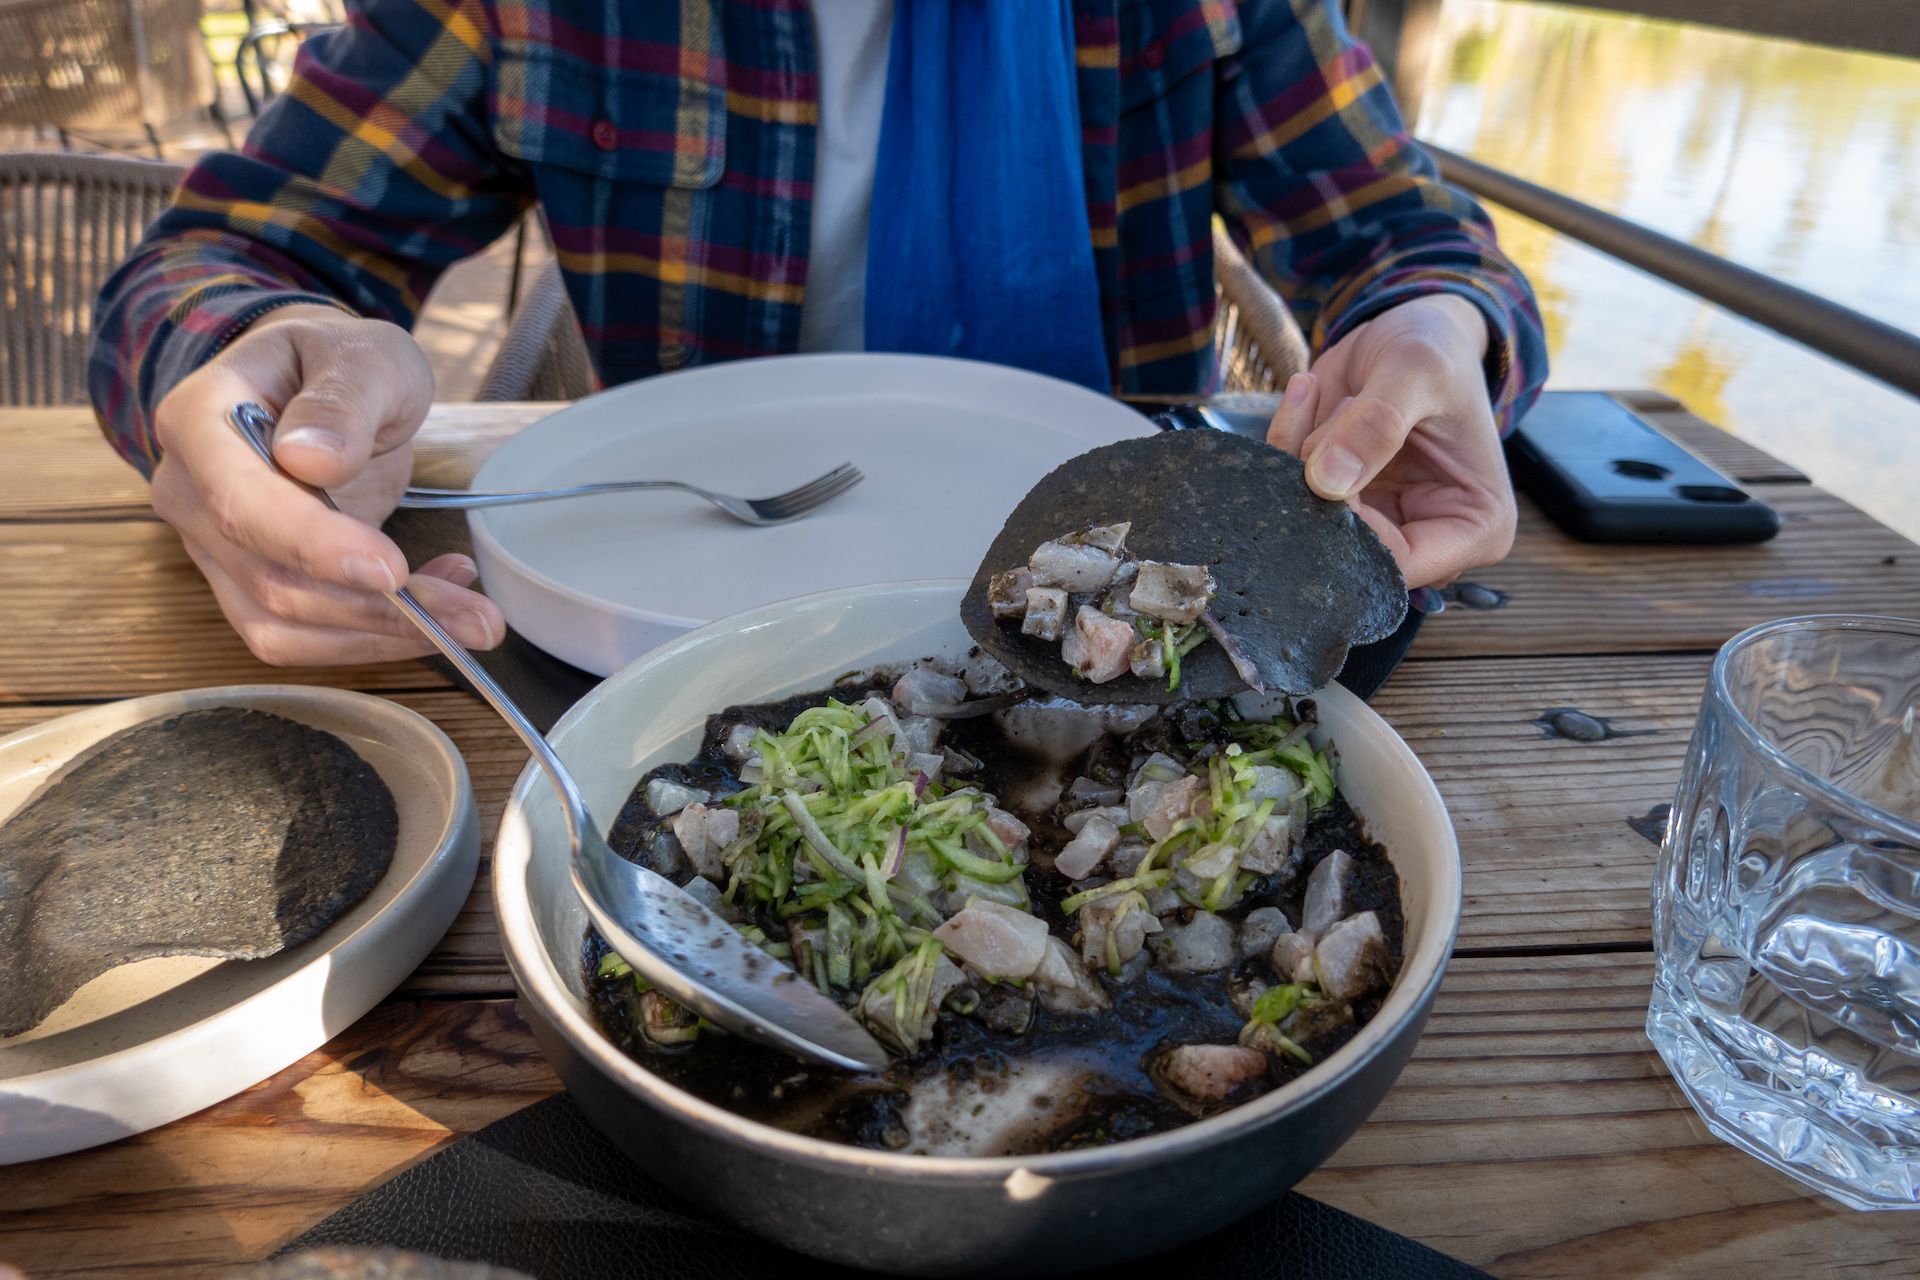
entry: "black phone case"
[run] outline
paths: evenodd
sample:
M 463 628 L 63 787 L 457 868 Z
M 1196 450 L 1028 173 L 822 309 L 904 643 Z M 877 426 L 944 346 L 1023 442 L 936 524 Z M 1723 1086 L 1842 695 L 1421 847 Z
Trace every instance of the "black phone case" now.
M 1507 439 L 1507 456 L 1514 479 L 1564 531 L 1586 541 L 1621 543 L 1742 543 L 1770 539 L 1781 527 L 1778 514 L 1609 395 L 1599 392 L 1551 392 L 1544 394 Z

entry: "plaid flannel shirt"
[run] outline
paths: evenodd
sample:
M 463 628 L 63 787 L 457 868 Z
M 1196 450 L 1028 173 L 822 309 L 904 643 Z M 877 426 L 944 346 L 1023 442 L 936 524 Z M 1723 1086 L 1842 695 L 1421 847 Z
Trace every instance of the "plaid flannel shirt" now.
M 295 301 L 325 302 L 409 326 L 444 268 L 486 247 L 538 201 L 600 379 L 610 385 L 689 365 L 795 351 L 806 278 L 817 97 L 811 13 L 805 0 L 357 0 L 345 28 L 308 39 L 289 90 L 264 111 L 241 152 L 206 156 L 100 298 L 89 380 L 94 403 L 116 449 L 144 472 L 157 460 L 151 412 L 165 393 L 267 309 Z M 1528 405 L 1546 376 L 1540 319 L 1526 281 L 1498 249 L 1487 217 L 1411 141 L 1372 57 L 1348 33 L 1330 0 L 1074 0 L 1086 200 L 1114 387 L 1119 393 L 1190 394 L 1216 385 L 1211 219 L 1216 215 L 1288 302 L 1317 353 L 1380 309 L 1421 294 L 1448 290 L 1477 302 L 1490 322 L 1489 387 L 1503 429 Z

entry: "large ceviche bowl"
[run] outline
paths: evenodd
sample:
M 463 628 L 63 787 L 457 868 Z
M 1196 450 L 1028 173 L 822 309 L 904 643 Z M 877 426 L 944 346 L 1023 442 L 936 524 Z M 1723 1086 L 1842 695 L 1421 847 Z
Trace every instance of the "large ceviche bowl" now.
M 1163 1250 L 1223 1226 L 1284 1191 L 1327 1157 L 1364 1121 L 1397 1077 L 1421 1033 L 1453 943 L 1462 900 L 1458 849 L 1444 803 L 1418 760 L 1385 722 L 1351 694 L 1332 686 L 1318 698 L 1318 742 L 1335 748 L 1343 791 L 1374 839 L 1386 846 L 1400 878 L 1406 927 L 1402 968 L 1380 1011 L 1352 1040 L 1308 1073 L 1242 1106 L 1175 1130 L 1095 1149 L 1006 1158 L 942 1158 L 868 1150 L 790 1134 L 702 1102 L 660 1079 L 602 1035 L 589 1015 L 580 959 L 586 916 L 567 879 L 568 847 L 553 790 L 532 768 L 519 779 L 502 819 L 493 865 L 495 895 L 509 962 L 537 1037 L 578 1103 L 641 1167 L 747 1229 L 796 1250 L 851 1265 L 909 1274 L 1046 1273 L 1086 1268 Z M 649 653 L 603 682 L 557 725 L 551 737 L 597 813 L 616 813 L 641 774 L 697 750 L 706 715 L 729 705 L 762 702 L 825 687 L 848 670 L 965 652 L 971 643 L 958 618 L 962 582 L 937 581 L 837 590 L 718 620 Z

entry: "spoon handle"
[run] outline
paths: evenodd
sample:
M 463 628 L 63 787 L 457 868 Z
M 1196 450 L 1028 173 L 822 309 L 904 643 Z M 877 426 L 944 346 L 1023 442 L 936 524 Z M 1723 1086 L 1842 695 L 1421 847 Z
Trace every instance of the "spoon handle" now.
M 452 638 L 404 585 L 384 594 L 404 611 L 438 650 L 471 684 L 516 733 L 560 793 L 571 844 L 578 853 L 590 823 L 583 797 L 550 745 L 503 690 L 462 645 Z M 271 441 L 276 422 L 272 414 L 257 403 L 247 402 L 235 406 L 228 414 L 229 424 L 266 464 L 282 477 L 322 501 L 330 510 L 341 510 L 330 494 L 287 473 L 273 457 Z

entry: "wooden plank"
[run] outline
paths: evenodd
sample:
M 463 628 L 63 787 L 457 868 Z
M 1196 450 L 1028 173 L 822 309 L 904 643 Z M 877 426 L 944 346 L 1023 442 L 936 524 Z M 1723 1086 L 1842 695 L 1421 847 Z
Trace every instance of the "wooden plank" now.
M 1648 894 L 1656 845 L 1627 823 L 1672 799 L 1706 674 L 1706 657 L 1411 661 L 1376 695 L 1375 706 L 1426 764 L 1445 798 L 1459 835 L 1467 880 L 1459 947 L 1468 951 L 1521 947 L 1645 945 L 1649 939 Z M 527 758 L 511 732 L 477 701 L 452 691 L 394 696 L 446 730 L 467 761 L 481 813 L 484 851 L 475 886 L 455 925 L 400 990 L 414 994 L 499 995 L 513 990 L 498 937 L 489 881 L 491 845 L 506 796 Z M 1627 736 L 1590 744 L 1546 735 L 1534 721 L 1548 708 L 1572 706 L 1604 719 Z M 0 707 L 0 733 L 61 714 L 66 707 Z
M 150 514 L 145 480 L 118 456 L 104 440 L 91 410 L 84 407 L 0 409 L 0 432 L 4 432 L 8 465 L 0 470 L 0 519 L 48 519 L 85 515 L 97 517 Z
M 416 483 L 436 487 L 465 487 L 482 462 L 501 443 L 531 423 L 566 407 L 565 402 L 493 402 L 485 403 L 435 405 L 416 439 L 414 475 Z
M 1920 547 L 1817 487 L 1803 484 L 1757 484 L 1751 489 L 1781 513 L 1782 532 L 1769 542 L 1740 546 L 1625 546 L 1583 543 L 1560 532 L 1523 496 L 1515 549 L 1503 563 L 1465 575 L 1472 583 L 1507 594 L 1506 606 L 1489 611 L 1454 606 L 1425 625 L 1413 651 L 1420 656 L 1549 655 L 1716 649 L 1732 635 L 1762 621 L 1803 613 L 1853 612 L 1920 616 Z
M 1914 23 L 1910 0 L 1854 0 L 1845 6 L 1811 7 L 1802 0 L 1581 0 L 1584 5 L 1632 16 L 1713 26 L 1741 33 L 1911 58 L 1920 57 L 1920 24 Z
M 151 514 L 145 480 L 105 444 L 91 410 L 84 407 L 0 409 L 0 431 L 5 433 L 8 466 L 0 471 L 0 521 L 143 516 Z M 443 487 L 463 487 L 484 458 L 501 442 L 529 423 L 563 406 L 547 403 L 491 403 L 483 404 L 435 404 L 416 439 L 415 475 L 419 483 Z
M 1807 609 L 1913 612 L 1920 607 L 1920 557 L 1909 542 L 1811 486 L 1762 486 L 1788 522 L 1780 538 L 1756 547 L 1639 548 L 1625 561 L 1619 549 L 1578 543 L 1559 533 L 1523 499 L 1522 532 L 1516 551 L 1504 564 L 1471 575 L 1476 582 L 1511 593 L 1514 601 L 1498 613 L 1453 609 L 1427 629 L 1418 652 L 1424 655 L 1552 653 L 1711 648 L 1751 622 Z M 29 635 L 15 635 L 16 651 L 35 660 L 15 677 L 0 651 L 0 698 L 103 696 L 214 682 L 240 648 L 169 533 L 147 522 L 80 532 L 65 525 L 24 523 L 0 527 L 0 598 L 27 600 L 36 589 L 52 608 L 22 612 Z M 447 414 L 437 448 L 436 480 L 457 484 L 460 471 L 542 406 L 483 406 L 487 413 Z M 368 687 L 440 683 L 403 664 L 364 678 Z M 130 652 L 96 643 L 102 633 L 134 638 Z M 83 645 L 65 648 L 65 628 L 78 622 Z M 94 682 L 117 663 L 132 667 L 97 688 Z M 253 679 L 270 670 L 241 655 Z M 49 564 L 78 580 L 47 578 Z M 78 600 L 98 603 L 88 615 Z M 138 578 L 137 598 L 124 592 Z
M 1586 956 L 1545 959 L 1461 959 L 1452 965 L 1415 1058 L 1368 1124 L 1299 1190 L 1507 1277 L 1656 1274 L 1748 1280 L 1755 1274 L 1909 1274 L 1920 1240 L 1920 1214 L 1859 1214 L 1824 1198 L 1708 1134 L 1643 1034 L 1653 963 L 1646 956 Z
M 319 1051 L 240 1095 L 165 1128 L 99 1149 L 0 1170 L 0 1256 L 34 1277 L 124 1275 L 203 1277 L 269 1255 L 284 1242 L 438 1147 L 556 1091 L 558 1084 L 508 1001 L 389 1001 Z
M 90 409 L 75 407 L 0 410 L 8 442 L 9 467 L 0 473 L 0 520 L 130 516 L 150 513 L 145 481 L 104 444 Z M 440 487 L 462 487 L 493 448 L 525 426 L 565 406 L 554 402 L 435 404 L 416 439 L 415 481 Z M 1658 427 L 1729 476 L 1741 482 L 1806 480 L 1798 470 L 1695 416 L 1663 392 L 1634 390 L 1611 392 L 1650 419 Z M 1240 394 L 1215 398 L 1239 411 L 1272 414 L 1279 397 L 1267 394 Z
M 171 528 L 151 519 L 113 522 L 0 523 L 0 601 L 6 602 L 6 627 L 0 635 L 0 702 L 119 698 L 203 686 L 249 683 L 333 684 L 372 690 L 447 687 L 448 681 L 418 662 L 326 669 L 273 668 L 254 659 L 220 613 L 216 600 Z
M 1464 950 L 1521 947 L 1646 944 L 1650 938 L 1649 895 L 1656 844 L 1628 824 L 1673 798 L 1710 661 L 1704 657 L 1455 661 L 1409 661 L 1375 697 L 1374 706 L 1419 756 L 1443 794 L 1459 838 L 1465 874 L 1465 902 L 1458 946 Z M 1627 735 L 1596 743 L 1550 736 L 1535 721 L 1549 708 L 1576 707 Z
M 1770 481 L 1799 483 L 1808 480 L 1802 472 L 1744 440 L 1692 414 L 1680 402 L 1664 392 L 1649 390 L 1613 391 L 1609 393 L 1647 418 L 1653 425 L 1730 478 L 1743 484 Z
M 1427 765 L 1448 804 L 1460 840 L 1465 871 L 1465 906 L 1458 946 L 1468 952 L 1513 948 L 1644 945 L 1649 941 L 1648 896 L 1656 845 L 1627 821 L 1671 801 L 1706 674 L 1706 657 L 1630 657 L 1601 660 L 1563 659 L 1409 662 L 1376 697 L 1375 706 Z M 506 796 L 526 761 L 525 750 L 488 709 L 466 695 L 450 691 L 393 696 L 446 730 L 466 759 L 480 809 L 484 848 L 476 884 L 450 931 L 399 989 L 408 994 L 502 995 L 512 992 L 490 891 L 490 851 Z M 1591 744 L 1549 736 L 1534 722 L 1548 708 L 1571 706 L 1605 719 L 1625 736 Z M 0 706 L 0 733 L 53 717 L 66 707 Z
M 1748 1280 L 1757 1265 L 1792 1273 L 1893 1274 L 1920 1250 L 1920 1214 L 1855 1214 L 1819 1197 L 1707 1134 L 1642 1035 L 1652 965 L 1644 955 L 1455 960 L 1415 1057 L 1372 1119 L 1300 1190 L 1506 1277 L 1660 1272 Z M 164 1129 L 94 1151 L 0 1171 L 0 1254 L 38 1279 L 99 1274 L 187 1278 L 260 1257 L 437 1147 L 545 1095 L 556 1084 L 506 1001 L 392 1002 L 273 1080 Z

